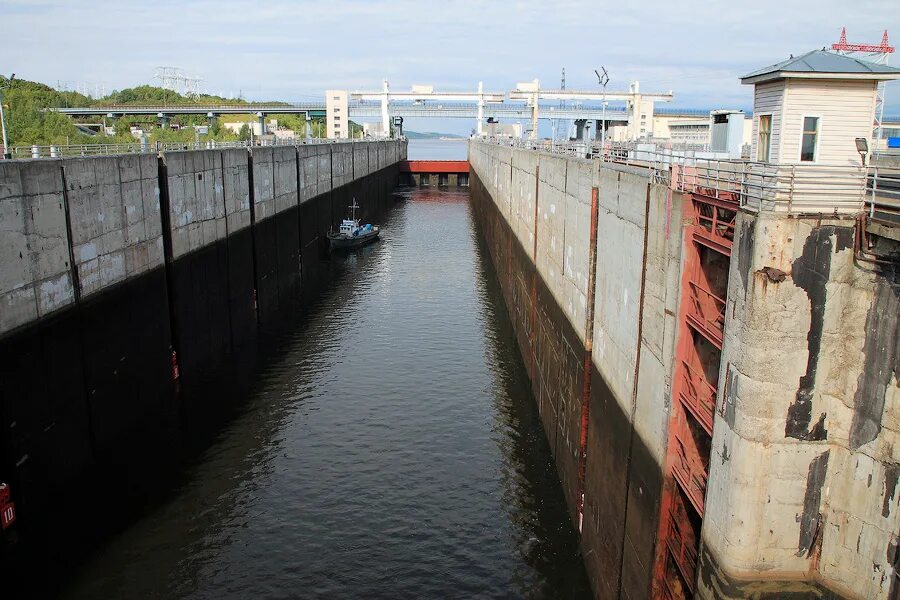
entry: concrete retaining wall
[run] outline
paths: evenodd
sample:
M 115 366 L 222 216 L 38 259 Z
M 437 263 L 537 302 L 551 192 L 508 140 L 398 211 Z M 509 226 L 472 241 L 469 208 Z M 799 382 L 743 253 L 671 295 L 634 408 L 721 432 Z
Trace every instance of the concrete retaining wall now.
M 724 330 L 698 570 L 698 598 L 798 597 L 894 598 L 900 591 L 898 536 L 900 529 L 900 438 L 900 291 L 896 262 L 873 263 L 855 254 L 855 221 L 739 212 L 730 260 Z M 598 188 L 598 219 L 592 338 L 588 436 L 583 487 L 582 549 L 596 595 L 603 598 L 648 598 L 660 520 L 659 513 L 667 452 L 674 359 L 682 281 L 686 224 L 694 225 L 691 199 L 650 181 L 648 171 L 472 141 L 469 148 L 476 205 L 482 195 L 504 225 L 486 227 L 493 256 L 503 274 L 501 280 L 570 509 L 577 505 L 579 489 L 573 474 L 578 456 L 571 440 L 580 416 L 576 389 L 584 380 L 577 357 L 586 329 L 582 298 L 590 292 L 583 276 L 591 233 L 584 225 L 589 187 Z M 876 251 L 898 250 L 891 235 L 880 237 Z M 517 262 L 502 242 L 511 238 L 524 258 Z
M 71 269 L 62 176 L 58 163 L 54 161 L 24 162 L 4 162 L 0 166 L 0 256 L 0 333 L 19 327 L 74 303 L 75 295 Z
M 67 190 L 71 232 L 71 241 L 80 292 L 84 298 L 106 287 L 162 266 L 164 260 L 162 231 L 159 209 L 157 157 L 151 155 L 104 157 L 64 161 L 63 168 Z
M 580 159 L 472 141 L 469 148 L 475 198 L 485 194 L 524 256 L 523 276 L 513 273 L 503 285 L 519 340 L 573 519 L 579 523 L 578 505 L 583 491 L 582 550 L 597 597 L 649 597 L 665 454 L 681 263 L 681 199 L 664 186 L 652 183 L 646 172 Z M 593 318 L 589 320 L 592 188 L 597 188 L 598 204 Z M 590 378 L 584 482 L 578 477 L 586 376 Z M 498 270 L 511 269 L 506 249 L 493 247 L 494 261 L 507 260 Z M 494 227 L 489 236 L 503 237 L 503 228 Z M 536 281 L 529 284 L 528 266 L 534 269 Z M 585 353 L 591 367 L 587 374 L 583 369 Z
M 81 159 L 0 161 L 0 480 L 11 482 L 23 518 L 54 498 L 59 489 L 93 464 L 123 465 L 128 446 L 149 437 L 165 448 L 165 428 L 180 428 L 193 418 L 209 419 L 255 361 L 242 359 L 253 353 L 259 326 L 295 304 L 303 290 L 313 289 L 327 233 L 353 196 L 359 197 L 365 216 L 377 217 L 397 180 L 397 158 L 405 152 L 405 142 L 350 142 L 309 146 L 169 152 L 160 155 L 128 155 Z

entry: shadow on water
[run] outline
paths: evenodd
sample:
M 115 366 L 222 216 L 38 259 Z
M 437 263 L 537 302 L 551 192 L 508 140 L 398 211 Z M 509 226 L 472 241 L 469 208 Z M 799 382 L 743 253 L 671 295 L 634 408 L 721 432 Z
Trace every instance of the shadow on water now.
M 474 597 L 583 598 L 591 595 L 560 484 L 481 228 L 473 217 L 468 192 L 416 189 L 395 192 L 398 202 L 382 221 L 386 238 L 354 253 L 315 262 L 315 283 L 294 299 L 278 320 L 260 327 L 257 350 L 220 365 L 197 386 L 181 390 L 187 407 L 177 428 L 168 436 L 135 441 L 145 452 L 121 474 L 109 469 L 72 496 L 75 500 L 46 524 L 16 578 L 23 596 L 79 598 L 364 597 Z
M 507 460 L 503 478 L 504 496 L 509 505 L 509 516 L 516 526 L 518 549 L 528 566 L 542 575 L 542 580 L 536 583 L 527 572 L 517 573 L 516 578 L 524 597 L 547 598 L 591 598 L 591 590 L 583 564 L 577 536 L 568 518 L 565 500 L 549 445 L 545 435 L 526 369 L 506 307 L 499 281 L 484 236 L 484 229 L 470 214 L 482 284 L 482 305 L 490 351 L 485 360 L 503 388 L 494 400 L 502 428 L 496 432 L 497 443 Z
M 365 247 L 355 255 L 335 260 L 323 253 L 306 265 L 308 278 L 288 298 L 277 319 L 258 325 L 256 341 L 207 366 L 186 384 L 183 377 L 176 386 L 177 406 L 144 422 L 131 438 L 119 441 L 116 453 L 108 455 L 75 484 L 62 491 L 53 506 L 45 506 L 39 522 L 20 519 L 5 548 L 0 548 L 0 578 L 5 592 L 21 598 L 44 598 L 67 594 L 68 583 L 78 578 L 80 569 L 93 555 L 108 553 L 110 541 L 140 524 L 148 516 L 171 510 L 175 522 L 183 514 L 197 515 L 197 506 L 171 505 L 172 496 L 194 484 L 197 470 L 210 466 L 209 449 L 227 437 L 229 446 L 214 462 L 221 475 L 212 482 L 224 491 L 240 483 L 239 476 L 250 465 L 265 465 L 258 451 L 277 430 L 287 406 L 276 403 L 260 402 L 259 388 L 265 385 L 266 372 L 283 360 L 287 345 L 303 334 L 323 297 L 336 294 L 352 295 L 353 287 L 341 285 L 353 273 L 357 261 L 373 249 Z M 181 523 L 186 534 L 203 528 L 204 519 Z M 128 590 L 128 569 L 121 573 L 103 576 L 121 580 L 121 590 Z M 236 427 L 245 427 L 238 436 L 228 434 Z

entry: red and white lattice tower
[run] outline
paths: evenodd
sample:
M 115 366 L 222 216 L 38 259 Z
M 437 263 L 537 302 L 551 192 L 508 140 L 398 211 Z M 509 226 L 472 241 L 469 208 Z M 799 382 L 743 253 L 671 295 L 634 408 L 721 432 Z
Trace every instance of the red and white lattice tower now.
M 832 49 L 846 55 L 856 56 L 877 64 L 888 65 L 890 54 L 895 53 L 895 48 L 890 46 L 887 31 L 885 30 L 880 44 L 876 45 L 868 44 L 852 44 L 847 42 L 846 33 L 846 28 L 842 28 L 839 41 L 832 45 Z M 877 87 L 876 96 L 874 131 L 874 140 L 881 140 L 885 96 L 885 88 L 886 82 L 882 81 Z

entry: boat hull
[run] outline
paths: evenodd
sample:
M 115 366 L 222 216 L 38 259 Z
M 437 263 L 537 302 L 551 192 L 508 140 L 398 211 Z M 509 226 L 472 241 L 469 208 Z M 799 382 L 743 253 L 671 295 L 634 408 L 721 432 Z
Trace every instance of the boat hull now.
M 350 249 L 354 249 L 375 241 L 379 236 L 379 230 L 375 230 L 351 237 L 338 235 L 333 235 L 329 236 L 330 246 L 331 250 Z

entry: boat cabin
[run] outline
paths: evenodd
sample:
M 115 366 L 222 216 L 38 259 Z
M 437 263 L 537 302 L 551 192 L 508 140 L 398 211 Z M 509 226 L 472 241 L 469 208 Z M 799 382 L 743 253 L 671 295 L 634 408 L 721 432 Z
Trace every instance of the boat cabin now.
M 340 234 L 343 234 L 348 236 L 352 236 L 357 229 L 359 229 L 359 225 L 357 221 L 349 219 L 342 220 L 339 230 Z

